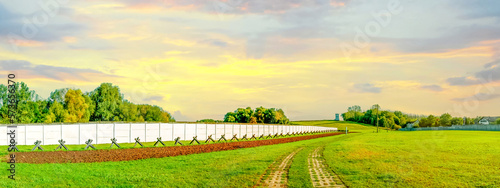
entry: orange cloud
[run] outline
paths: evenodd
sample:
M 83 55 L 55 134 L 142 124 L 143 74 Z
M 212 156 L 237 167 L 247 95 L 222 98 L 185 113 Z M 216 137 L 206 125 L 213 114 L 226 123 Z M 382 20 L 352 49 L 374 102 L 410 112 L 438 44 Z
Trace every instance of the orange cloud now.
M 11 41 L 16 45 L 18 46 L 29 47 L 39 47 L 44 45 L 44 43 L 42 42 L 32 40 L 28 40 L 18 39 L 19 40 L 15 40 Z

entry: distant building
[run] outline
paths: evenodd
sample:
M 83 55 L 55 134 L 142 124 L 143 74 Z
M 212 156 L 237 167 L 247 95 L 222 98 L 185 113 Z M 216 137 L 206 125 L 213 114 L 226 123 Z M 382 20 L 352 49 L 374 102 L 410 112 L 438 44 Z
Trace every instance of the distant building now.
M 500 117 L 482 117 L 478 122 L 478 124 L 487 125 L 491 124 L 495 124 L 496 119 L 500 118 Z
M 335 121 L 340 121 L 340 117 L 339 113 L 336 113 L 335 116 Z
M 482 119 L 477 123 L 485 125 L 489 125 L 489 121 L 485 118 Z
M 406 127 L 407 128 L 411 129 L 412 127 L 413 129 L 414 125 L 418 125 L 419 121 L 420 120 L 418 120 L 411 122 L 407 122 Z

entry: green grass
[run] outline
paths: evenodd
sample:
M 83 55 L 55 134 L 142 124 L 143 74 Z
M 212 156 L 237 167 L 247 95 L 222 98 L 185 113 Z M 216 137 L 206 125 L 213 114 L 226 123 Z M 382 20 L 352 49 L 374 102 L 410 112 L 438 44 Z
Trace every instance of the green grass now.
M 333 137 L 322 138 L 290 143 L 218 152 L 172 157 L 131 161 L 95 163 L 38 164 L 28 164 L 20 163 L 16 164 L 16 181 L 7 179 L 9 172 L 5 170 L 0 171 L 0 187 L 65 187 L 69 186 L 84 187 L 132 187 L 132 185 L 140 187 L 251 187 L 255 185 L 260 177 L 274 160 L 293 151 L 298 148 L 316 144 L 320 142 L 325 142 Z
M 311 181 L 308 168 L 308 160 L 307 162 L 308 154 L 311 152 L 316 148 L 316 144 L 314 145 L 309 145 L 305 147 L 299 152 L 296 154 L 292 161 L 292 163 L 289 169 L 289 175 L 288 186 L 291 188 L 308 188 L 313 187 Z
M 328 164 L 334 171 L 338 173 L 348 186 L 353 187 L 494 187 L 500 185 L 500 132 L 474 131 L 441 131 L 395 132 L 381 134 L 369 133 L 357 135 L 331 143 L 326 146 L 324 154 Z
M 500 132 L 476 131 L 417 131 L 409 132 L 385 130 L 375 134 L 376 127 L 354 123 L 330 121 L 308 121 L 292 122 L 296 124 L 343 128 L 347 126 L 349 130 L 359 132 L 355 134 L 341 135 L 291 143 L 210 153 L 154 159 L 116 162 L 60 164 L 16 164 L 16 181 L 8 180 L 9 171 L 0 170 L 0 187 L 65 187 L 69 186 L 84 187 L 253 187 L 274 160 L 289 154 L 298 148 L 304 147 L 293 159 L 289 171 L 289 187 L 311 187 L 310 178 L 307 168 L 307 157 L 316 147 L 325 146 L 324 157 L 328 165 L 349 187 L 495 187 L 500 185 Z M 110 144 L 96 145 L 102 149 L 108 148 Z M 19 146 L 29 150 L 34 146 Z M 75 150 L 86 145 L 73 146 Z M 57 146 L 50 146 L 51 151 Z M 8 165 L 3 162 L 5 170 Z M 174 145 L 170 142 L 166 145 Z M 121 144 L 128 148 L 127 144 Z

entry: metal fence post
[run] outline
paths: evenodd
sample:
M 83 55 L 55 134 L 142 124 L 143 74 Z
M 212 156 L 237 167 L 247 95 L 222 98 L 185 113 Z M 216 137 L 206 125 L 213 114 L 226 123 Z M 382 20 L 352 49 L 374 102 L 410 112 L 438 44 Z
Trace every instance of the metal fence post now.
M 172 121 L 172 141 L 174 141 L 174 125 Z
M 187 133 L 186 128 L 186 122 L 184 125 L 184 140 L 186 140 L 186 131 Z
M 60 126 L 60 138 L 62 141 L 62 134 L 63 136 L 62 131 L 62 123 Z
M 131 123 L 129 123 L 129 143 L 131 143 Z
M 98 125 L 96 122 L 96 144 L 98 144 Z
M 78 124 L 78 143 L 80 146 L 81 142 L 81 140 L 80 142 L 81 138 L 81 124 Z
M 113 138 L 116 138 L 115 134 L 116 136 L 115 131 L 115 123 L 113 121 Z
M 161 123 L 159 123 L 159 137 L 161 137 Z

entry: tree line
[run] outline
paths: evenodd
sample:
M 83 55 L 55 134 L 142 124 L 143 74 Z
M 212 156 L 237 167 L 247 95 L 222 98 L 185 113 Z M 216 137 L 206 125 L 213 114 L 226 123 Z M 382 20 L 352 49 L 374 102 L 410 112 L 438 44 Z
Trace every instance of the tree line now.
M 239 108 L 232 112 L 228 112 L 224 117 L 224 122 L 250 123 L 258 123 L 281 124 L 288 124 L 290 123 L 283 110 L 281 109 L 270 108 L 268 109 L 261 106 L 253 110 L 249 107 L 245 108 Z
M 342 114 L 343 119 L 346 121 L 350 121 L 374 125 L 376 126 L 378 121 L 378 126 L 383 127 L 394 129 L 399 129 L 405 127 L 408 122 L 415 122 L 418 117 L 415 115 L 407 114 L 400 111 L 394 111 L 394 112 L 386 110 L 381 110 L 380 106 L 376 104 L 369 109 L 363 112 L 360 106 L 356 105 L 352 106 L 353 107 L 348 107 L 348 111 Z
M 14 113 L 15 116 L 14 123 L 44 123 L 67 122 L 111 121 L 117 121 L 140 122 L 148 121 L 155 122 L 172 122 L 176 120 L 170 114 L 157 105 L 139 104 L 135 104 L 130 102 L 123 97 L 118 86 L 115 86 L 110 83 L 103 83 L 93 91 L 83 93 L 80 89 L 63 88 L 53 91 L 47 99 L 42 99 L 23 82 L 15 82 L 15 95 L 17 100 L 14 101 L 17 107 Z M 0 87 L 0 123 L 10 123 L 8 113 L 8 87 L 2 84 Z
M 477 124 L 481 118 L 481 117 L 472 118 L 468 117 L 452 117 L 449 113 L 445 113 L 440 116 L 428 115 L 430 116 L 420 115 L 408 114 L 398 111 L 380 110 L 380 106 L 376 104 L 369 109 L 363 112 L 360 106 L 356 105 L 348 107 L 347 112 L 343 113 L 342 116 L 345 121 L 350 121 L 374 125 L 377 125 L 377 121 L 379 126 L 388 128 L 395 129 L 405 128 L 408 124 L 408 123 L 412 123 L 414 128 L 423 127 L 436 127 L 443 126 L 462 125 L 466 125 Z M 500 124 L 500 118 L 492 123 Z

